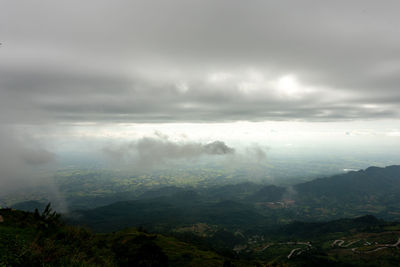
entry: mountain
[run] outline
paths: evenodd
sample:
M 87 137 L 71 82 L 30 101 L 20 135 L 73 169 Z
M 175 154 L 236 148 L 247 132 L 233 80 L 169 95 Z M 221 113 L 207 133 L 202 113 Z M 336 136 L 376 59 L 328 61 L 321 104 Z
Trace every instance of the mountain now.
M 243 183 L 231 184 L 208 188 L 202 190 L 202 194 L 208 199 L 213 200 L 239 200 L 244 199 L 248 197 L 253 194 L 260 189 L 260 185 L 254 183 L 248 182 L 241 182 Z
M 400 221 L 400 166 L 389 166 L 385 168 L 374 167 L 297 184 L 290 187 L 245 183 L 206 188 L 192 188 L 170 187 L 153 189 L 138 196 L 134 200 L 118 201 L 108 205 L 88 210 L 76 210 L 60 218 L 48 210 L 40 214 L 8 209 L 0 209 L 0 265 L 20 266 L 28 263 L 34 266 L 221 266 L 264 266 L 267 264 L 281 266 L 397 266 L 400 259 L 400 224 L 389 220 Z M 27 202 L 14 206 L 28 210 L 43 204 L 36 202 Z M 80 226 L 88 227 L 100 233 L 94 233 Z
M 367 215 L 359 217 L 352 219 L 342 219 L 324 222 L 306 222 L 296 221 L 291 223 L 287 225 L 281 226 L 277 231 L 280 235 L 289 236 L 292 238 L 314 238 L 333 233 L 339 233 L 337 232 L 345 233 L 383 230 L 387 224 L 382 220 L 380 220 L 375 217 L 371 215 Z
M 333 196 L 342 195 L 347 198 L 351 194 L 384 195 L 400 192 L 400 166 L 396 165 L 394 166 L 389 166 L 384 168 L 374 167 L 370 167 L 365 170 L 353 171 L 347 173 L 326 178 L 321 178 L 294 186 L 294 189 L 300 193 L 305 194 L 312 194 L 315 196 Z
M 9 209 L 0 209 L 0 266 L 150 266 L 297 266 L 372 266 L 397 266 L 400 259 L 400 224 L 386 222 L 371 216 L 315 223 L 294 222 L 268 232 L 261 236 L 253 235 L 247 241 L 222 230 L 216 232 L 213 236 L 201 238 L 187 235 L 175 237 L 154 232 L 150 233 L 140 228 L 130 228 L 117 232 L 97 234 L 85 228 L 65 224 L 48 206 L 43 213 L 33 213 Z M 229 246 L 230 242 L 237 242 L 234 247 Z
M 371 167 L 366 169 L 314 180 L 309 182 L 298 184 L 287 188 L 271 185 L 261 185 L 246 183 L 203 189 L 192 188 L 188 189 L 173 187 L 160 188 L 146 192 L 138 199 L 118 202 L 91 210 L 83 210 L 75 211 L 73 217 L 79 223 L 83 223 L 100 231 L 107 231 L 116 230 L 131 226 L 141 226 L 151 229 L 168 229 L 203 223 L 214 225 L 232 230 L 237 229 L 244 230 L 263 228 L 270 225 L 288 223 L 294 220 L 307 221 L 325 221 L 348 217 L 355 217 L 370 214 L 389 220 L 400 220 L 400 170 L 400 166 L 390 166 L 385 168 Z
M 214 202 L 203 201 L 196 192 L 190 191 L 180 192 L 171 196 L 151 199 L 145 199 L 130 201 L 118 202 L 102 207 L 90 210 L 86 210 L 76 211 L 69 216 L 73 222 L 84 224 L 98 231 L 112 231 L 131 226 L 141 226 L 150 229 L 161 228 L 166 229 L 199 223 L 204 223 L 223 226 L 229 228 L 233 228 L 237 227 L 248 228 L 266 221 L 263 215 L 259 214 L 253 206 L 248 204 L 229 200 Z
M 174 186 L 165 186 L 167 187 L 163 187 L 155 189 L 151 189 L 145 192 L 138 197 L 141 199 L 148 199 L 160 197 L 169 196 L 176 194 L 180 192 L 185 191 L 185 189 Z
M 258 202 L 271 202 L 278 201 L 282 200 L 284 194 L 285 194 L 286 190 L 284 187 L 280 187 L 272 185 L 267 185 L 269 186 L 264 186 L 246 198 L 247 201 Z
M 293 198 L 299 208 L 298 212 L 299 218 L 309 220 L 319 220 L 357 216 L 365 214 L 373 214 L 382 218 L 393 220 L 400 220 L 400 166 L 389 166 L 384 168 L 374 167 L 370 167 L 365 170 L 355 171 L 330 177 L 317 179 L 309 182 L 298 184 L 293 187 L 294 194 Z

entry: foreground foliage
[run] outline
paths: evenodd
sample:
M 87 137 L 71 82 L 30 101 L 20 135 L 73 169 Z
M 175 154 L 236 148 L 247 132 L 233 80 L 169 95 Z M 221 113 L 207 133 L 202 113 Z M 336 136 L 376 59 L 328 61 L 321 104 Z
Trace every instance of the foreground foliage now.
M 9 209 L 0 209 L 3 221 L 0 225 L 0 266 L 204 266 L 221 266 L 229 264 L 230 260 L 212 251 L 200 250 L 195 246 L 179 241 L 174 238 L 156 234 L 152 234 L 140 229 L 132 229 L 106 234 L 94 234 L 90 230 L 80 227 L 65 225 L 56 213 L 48 205 L 42 213 L 37 212 L 33 213 Z M 247 261 L 243 262 L 236 260 L 235 266 L 243 266 L 254 265 Z
M 142 229 L 133 228 L 105 234 L 96 234 L 85 228 L 67 225 L 63 223 L 57 213 L 53 212 L 48 204 L 41 214 L 37 211 L 33 213 L 9 209 L 0 209 L 0 213 L 3 220 L 0 224 L 0 266 L 318 266 L 322 265 L 331 266 L 396 266 L 400 259 L 400 225 L 395 223 L 387 223 L 372 216 L 366 216 L 354 219 L 346 219 L 322 223 L 306 223 L 296 222 L 271 232 L 266 231 L 264 236 L 254 236 L 233 251 L 231 245 L 244 240 L 233 239 L 227 230 L 213 230 L 203 223 L 193 230 L 207 229 L 213 235 L 203 234 L 202 238 L 193 233 L 184 232 L 176 233 L 175 237 L 148 232 Z

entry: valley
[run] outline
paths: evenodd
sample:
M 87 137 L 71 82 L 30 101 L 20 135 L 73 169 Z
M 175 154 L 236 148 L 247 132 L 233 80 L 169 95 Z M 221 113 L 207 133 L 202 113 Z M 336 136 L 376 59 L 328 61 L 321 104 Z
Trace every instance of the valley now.
M 67 200 L 75 209 L 61 215 L 62 221 L 75 227 L 85 226 L 94 231 L 95 236 L 110 235 L 117 232 L 124 235 L 134 228 L 153 235 L 162 235 L 206 251 L 210 250 L 228 260 L 240 262 L 245 266 L 255 264 L 286 264 L 290 266 L 302 266 L 303 262 L 324 261 L 330 264 L 348 264 L 356 262 L 366 266 L 368 262 L 377 263 L 371 257 L 379 256 L 385 263 L 400 258 L 400 219 L 399 215 L 400 167 L 395 165 L 382 168 L 374 167 L 286 186 L 280 186 L 240 181 L 236 183 L 204 186 L 158 186 L 145 190 L 136 190 L 118 194 L 109 194 L 96 190 L 95 196 L 75 195 Z M 45 203 L 35 200 L 14 204 L 14 208 L 30 211 L 44 208 Z M 77 182 L 81 183 L 86 176 L 89 182 L 94 176 L 87 175 L 83 177 L 79 174 L 79 179 L 64 180 L 63 191 L 76 190 Z M 106 180 L 110 174 L 105 173 Z M 101 206 L 102 200 L 106 205 Z

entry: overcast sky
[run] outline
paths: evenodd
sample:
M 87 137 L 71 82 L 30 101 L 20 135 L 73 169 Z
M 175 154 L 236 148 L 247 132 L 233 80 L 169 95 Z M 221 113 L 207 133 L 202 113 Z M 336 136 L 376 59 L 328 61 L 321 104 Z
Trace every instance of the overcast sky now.
M 341 145 L 345 147 L 356 141 L 360 147 L 387 141 L 381 151 L 400 143 L 399 109 L 400 99 L 400 1 L 333 1 L 203 0 L 199 1 L 183 0 L 154 1 L 148 0 L 84 0 L 55 1 L 51 0 L 0 0 L 0 130 L 0 155 L 3 159 L 0 168 L 10 170 L 1 178 L 22 175 L 14 170 L 55 162 L 59 153 L 90 144 L 91 140 L 100 139 L 104 142 L 122 141 L 135 149 L 150 137 L 156 144 L 160 143 L 160 133 L 164 135 L 163 147 L 175 147 L 174 142 L 184 142 L 191 147 L 203 147 L 215 141 L 235 150 L 235 142 L 256 142 L 272 148 L 277 143 L 284 147 L 300 143 Z M 95 148 L 101 151 L 114 151 L 109 148 Z M 195 154 L 204 154 L 205 150 L 197 149 Z
M 400 3 L 396 1 L 265 1 L 204 0 L 200 1 L 123 1 L 113 0 L 73 1 L 29 0 L 9 1 L 1 0 L 0 5 L 0 84 L 1 124 L 81 123 L 86 122 L 106 123 L 221 122 L 278 120 L 329 121 L 387 119 L 398 119 L 400 98 Z

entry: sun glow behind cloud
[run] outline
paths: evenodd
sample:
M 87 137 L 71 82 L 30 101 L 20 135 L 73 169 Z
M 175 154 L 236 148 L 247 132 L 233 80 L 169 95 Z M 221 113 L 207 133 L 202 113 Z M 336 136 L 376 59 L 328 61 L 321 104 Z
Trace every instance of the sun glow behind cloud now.
M 278 88 L 279 92 L 281 92 L 286 95 L 290 97 L 295 97 L 302 93 L 305 93 L 307 90 L 300 85 L 295 75 L 286 75 L 281 77 L 280 77 L 276 83 L 276 87 Z
M 255 68 L 251 68 L 250 70 L 243 70 L 235 73 L 223 71 L 210 73 L 207 77 L 207 81 L 218 89 L 227 88 L 228 91 L 236 88 L 241 93 L 247 96 L 262 97 L 268 96 L 291 100 L 297 99 L 305 96 L 306 94 L 318 91 L 318 89 L 311 86 L 307 86 L 300 82 L 297 76 L 293 74 L 287 74 L 278 76 L 266 73 Z

